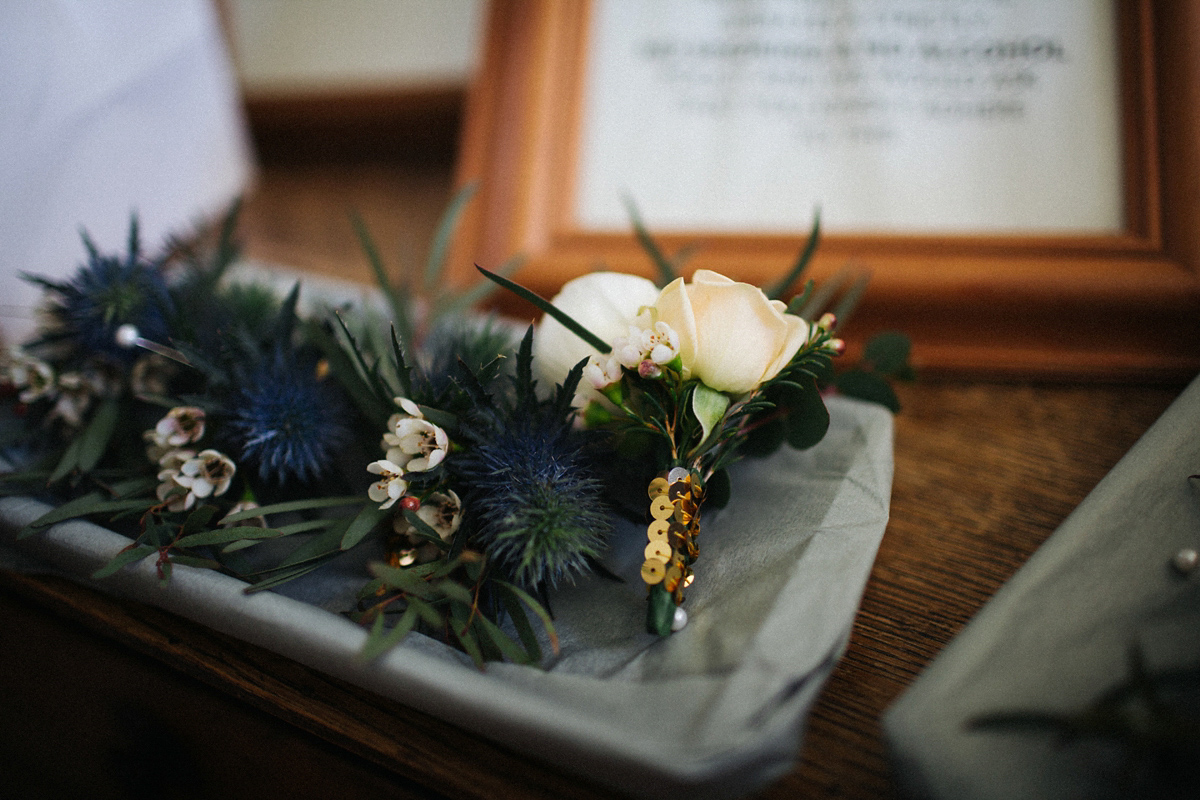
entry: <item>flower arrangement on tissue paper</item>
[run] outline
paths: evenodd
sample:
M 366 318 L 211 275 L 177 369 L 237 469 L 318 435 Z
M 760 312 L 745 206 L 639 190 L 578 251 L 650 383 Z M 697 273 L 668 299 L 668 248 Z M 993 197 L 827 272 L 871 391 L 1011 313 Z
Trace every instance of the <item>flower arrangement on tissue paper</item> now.
M 47 292 L 40 335 L 7 357 L 3 444 L 23 469 L 3 477 L 6 493 L 45 492 L 58 506 L 18 533 L 22 538 L 61 520 L 87 516 L 130 536 L 131 544 L 94 576 L 99 579 L 142 559 L 152 559 L 163 582 L 176 565 L 217 569 L 246 580 L 249 593 L 281 586 L 356 548 L 372 548 L 374 557 L 351 616 L 371 629 L 363 657 L 375 657 L 416 629 L 458 646 L 480 665 L 487 660 L 540 661 L 544 644 L 556 647 L 547 591 L 600 567 L 615 513 L 649 520 L 643 578 L 648 586 L 648 631 L 662 636 L 686 623 L 682 592 L 693 576 L 701 504 L 720 505 L 730 490 L 726 467 L 739 456 L 764 454 L 783 443 L 806 448 L 821 438 L 829 421 L 820 394 L 842 342 L 834 337 L 835 314 L 807 322 L 803 306 L 813 307 L 812 283 L 789 304 L 707 270 L 683 280 L 636 219 L 635 226 L 665 286 L 634 276 L 600 272 L 571 282 L 551 305 L 506 279 L 516 260 L 461 295 L 439 288 L 446 245 L 469 191 L 462 192 L 444 216 L 421 283 L 393 284 L 362 224 L 358 233 L 379 280 L 386 311 L 365 304 L 298 313 L 299 285 L 283 298 L 254 283 L 232 281 L 234 209 L 212 243 L 173 241 L 160 254 L 143 254 L 134 222 L 125 256 L 104 255 L 85 238 L 87 260 L 69 282 L 35 279 Z M 894 336 L 873 342 L 868 368 L 844 374 L 861 389 L 894 403 L 884 376 L 906 373 L 907 342 Z M 525 330 L 468 309 L 498 284 L 527 297 L 549 313 L 539 327 Z M 796 281 L 816 245 L 816 225 L 808 247 L 774 294 Z

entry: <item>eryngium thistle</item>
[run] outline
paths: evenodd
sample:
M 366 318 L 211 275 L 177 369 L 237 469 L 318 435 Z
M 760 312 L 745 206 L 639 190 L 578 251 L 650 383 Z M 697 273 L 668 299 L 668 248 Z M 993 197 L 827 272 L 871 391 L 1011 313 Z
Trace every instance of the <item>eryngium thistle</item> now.
M 173 305 L 157 266 L 143 259 L 140 253 L 136 220 L 131 223 L 128 254 L 124 258 L 102 255 L 85 234 L 83 239 L 90 257 L 69 282 L 59 283 L 32 278 L 56 295 L 48 310 L 53 322 L 52 328 L 44 337 L 44 341 L 68 344 L 77 355 L 103 354 L 118 363 L 131 363 L 142 353 L 135 348 L 124 347 L 117 343 L 116 332 L 123 325 L 133 325 L 141 337 L 164 344 L 169 338 L 167 319 Z
M 276 352 L 235 392 L 230 403 L 230 419 L 227 430 L 240 464 L 256 470 L 260 479 L 282 485 L 294 480 L 305 482 L 321 478 L 333 464 L 336 453 L 351 438 L 348 424 L 349 410 L 338 389 L 329 381 L 318 379 L 315 360 Z
M 477 521 L 476 539 L 483 547 L 491 562 L 515 582 L 526 587 L 552 586 L 589 570 L 588 558 L 597 556 L 612 526 L 602 499 L 603 488 L 590 469 L 583 451 L 568 427 L 555 432 L 522 426 L 498 431 L 489 441 L 481 442 L 459 461 L 460 474 L 471 490 L 470 507 Z

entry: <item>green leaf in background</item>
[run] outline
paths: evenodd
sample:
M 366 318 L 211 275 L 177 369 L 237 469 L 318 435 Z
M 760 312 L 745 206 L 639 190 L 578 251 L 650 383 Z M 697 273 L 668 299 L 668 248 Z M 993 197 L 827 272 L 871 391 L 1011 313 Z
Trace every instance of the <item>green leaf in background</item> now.
M 90 472 L 100 460 L 108 446 L 116 427 L 120 411 L 120 405 L 117 398 L 108 398 L 103 401 L 79 439 L 78 466 L 81 472 Z
M 413 342 L 413 330 L 406 299 L 397 287 L 393 285 L 387 275 L 386 268 L 363 218 L 358 213 L 351 213 L 351 219 L 356 235 L 374 273 L 379 287 L 387 302 L 393 317 L 393 322 L 399 330 L 402 341 Z
M 771 299 L 780 299 L 787 290 L 806 270 L 811 259 L 817 248 L 820 237 L 820 214 L 819 209 L 814 214 L 813 225 L 805 245 L 788 273 L 764 293 Z M 805 292 L 806 296 L 812 282 L 806 286 Z
M 634 230 L 636 238 L 655 266 L 659 275 L 658 285 L 663 288 L 677 277 L 674 264 L 663 252 L 656 243 L 646 227 L 634 202 L 631 197 L 625 197 L 624 202 Z
M 430 294 L 439 286 L 444 270 L 450 242 L 464 208 L 476 192 L 477 184 L 473 182 L 464 186 L 454 195 L 439 221 L 434 233 L 429 252 L 424 277 L 425 294 Z
M 889 383 L 879 375 L 858 370 L 850 370 L 837 376 L 834 381 L 834 385 L 840 393 L 847 396 L 880 404 L 888 408 L 894 413 L 898 413 L 901 407 L 897 396 Z
M 896 375 L 907 369 L 911 351 L 911 340 L 905 335 L 898 332 L 885 332 L 872 337 L 866 344 L 863 355 L 864 361 L 869 362 L 875 371 L 887 375 Z

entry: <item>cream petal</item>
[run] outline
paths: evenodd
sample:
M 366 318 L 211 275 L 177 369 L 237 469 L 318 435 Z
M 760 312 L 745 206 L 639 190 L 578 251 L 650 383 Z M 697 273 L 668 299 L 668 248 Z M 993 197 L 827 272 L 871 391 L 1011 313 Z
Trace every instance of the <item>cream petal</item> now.
M 658 319 L 668 324 L 678 336 L 678 351 L 686 372 L 692 368 L 697 355 L 698 341 L 697 322 L 689 294 L 682 278 L 678 278 L 662 289 L 654 305 Z

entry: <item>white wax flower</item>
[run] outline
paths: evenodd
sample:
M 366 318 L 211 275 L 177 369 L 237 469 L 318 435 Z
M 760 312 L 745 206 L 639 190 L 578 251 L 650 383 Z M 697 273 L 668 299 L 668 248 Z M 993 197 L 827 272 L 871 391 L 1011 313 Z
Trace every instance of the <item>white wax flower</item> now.
M 616 357 L 593 355 L 590 359 L 588 365 L 584 367 L 583 377 L 591 386 L 598 390 L 602 390 L 612 385 L 620 380 L 622 376 L 622 365 Z
M 594 272 L 569 281 L 551 302 L 592 333 L 610 345 L 628 333 L 630 326 L 643 308 L 653 304 L 659 292 L 653 282 L 640 276 L 611 272 Z M 534 370 L 541 392 L 546 393 L 562 382 L 576 364 L 592 355 L 602 355 L 552 317 L 545 316 L 538 325 L 533 339 Z M 586 382 L 581 382 L 581 390 L 576 397 L 576 404 L 581 406 L 598 396 Z
M 209 496 L 220 496 L 227 491 L 236 471 L 235 463 L 227 456 L 214 449 L 206 449 L 197 454 L 194 458 L 189 459 L 179 467 L 179 474 L 174 478 L 175 482 L 186 488 L 197 498 L 203 499 Z
M 203 436 L 205 429 L 206 413 L 198 407 L 189 407 L 184 406 L 173 408 L 156 424 L 154 442 L 177 447 L 196 442 Z
M 777 374 L 791 359 L 808 338 L 809 324 L 799 317 L 786 312 L 786 303 L 770 299 L 756 286 L 734 281 L 710 270 L 697 270 L 689 284 L 678 278 L 664 288 L 654 304 L 657 319 L 668 324 L 679 335 L 679 352 L 686 375 L 699 380 L 711 388 L 737 396 L 751 391 Z
M 403 480 L 404 470 L 401 466 L 387 459 L 371 462 L 367 467 L 368 472 L 382 476 L 380 480 L 372 484 L 368 490 L 368 495 L 372 501 L 381 503 L 380 509 L 388 509 L 407 492 L 407 483 Z

